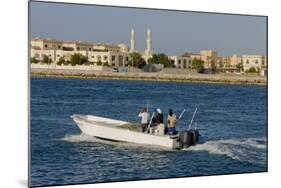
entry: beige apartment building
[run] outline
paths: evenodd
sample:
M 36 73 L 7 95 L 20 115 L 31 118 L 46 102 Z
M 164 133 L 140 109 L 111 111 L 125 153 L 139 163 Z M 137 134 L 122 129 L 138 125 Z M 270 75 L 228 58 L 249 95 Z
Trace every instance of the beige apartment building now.
M 229 66 L 234 67 L 235 67 L 240 63 L 242 63 L 244 71 L 246 71 L 250 69 L 252 67 L 256 69 L 256 70 L 260 69 L 258 70 L 266 69 L 267 67 L 267 57 L 262 55 L 233 55 L 229 57 Z
M 220 59 L 218 56 L 218 52 L 213 50 L 202 50 L 201 52 L 200 50 L 201 60 L 203 60 L 205 63 L 205 68 L 211 68 L 212 66 L 213 63 L 216 67 L 218 63 L 219 63 Z
M 227 57 L 219 56 L 217 52 L 213 50 L 203 50 L 199 52 L 201 53 L 193 53 L 187 52 L 181 55 L 172 56 L 168 56 L 171 61 L 173 62 L 175 67 L 178 68 L 192 68 L 192 61 L 196 58 L 201 60 L 204 61 L 204 67 L 205 69 L 212 68 L 213 65 L 221 71 L 224 72 L 235 72 L 239 71 L 237 67 L 237 65 L 241 63 L 245 72 L 246 71 L 248 70 L 252 67 L 258 70 L 262 71 L 267 69 L 267 56 L 259 55 L 236 55 L 236 54 Z
M 75 53 L 79 53 L 86 57 L 89 62 L 96 63 L 100 62 L 103 64 L 107 63 L 112 66 L 124 66 L 128 65 L 129 57 L 129 48 L 124 44 L 113 45 L 107 44 L 98 44 L 86 42 L 78 41 L 66 41 L 50 39 L 35 38 L 31 40 L 30 56 L 35 58 L 40 61 L 43 61 L 44 56 L 48 56 L 52 61 L 52 63 L 56 64 L 62 56 L 66 60 L 70 60 L 71 56 Z
M 192 60 L 190 56 L 178 55 L 180 56 L 168 56 L 168 57 L 172 63 L 173 63 L 175 68 L 188 69 L 192 69 Z
M 35 38 L 31 40 L 31 46 L 37 47 L 39 49 L 40 47 L 40 50 L 52 50 L 54 49 L 61 50 L 63 46 L 63 42 L 62 40 L 48 39 L 39 38 Z
M 240 63 L 242 62 L 242 57 L 235 54 L 235 55 L 230 56 L 229 59 L 229 65 L 232 66 L 236 66 Z
M 211 63 L 217 63 L 219 60 L 219 58 L 216 51 L 210 50 L 203 50 L 199 53 L 201 54 L 187 52 L 181 55 L 168 56 L 168 57 L 173 63 L 176 68 L 188 69 L 192 69 L 192 60 L 196 58 L 205 62 L 204 66 L 205 68 L 209 68 L 211 67 Z
M 263 68 L 262 64 L 263 66 L 263 59 L 264 59 L 262 55 L 242 55 L 241 58 L 241 60 L 243 64 L 244 71 L 246 71 L 253 67 L 254 68 L 257 70 L 261 70 Z
M 267 67 L 267 56 L 259 55 L 233 55 L 229 57 L 228 56 L 227 66 L 234 67 L 235 67 L 239 64 L 242 63 L 244 70 L 245 71 L 246 71 L 250 68 L 253 67 L 260 70 L 262 69 L 266 69 Z

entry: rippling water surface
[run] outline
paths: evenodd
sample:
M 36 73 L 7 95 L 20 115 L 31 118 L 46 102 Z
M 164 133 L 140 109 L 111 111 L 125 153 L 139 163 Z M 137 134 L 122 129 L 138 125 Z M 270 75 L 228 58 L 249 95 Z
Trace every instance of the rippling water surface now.
M 262 172 L 267 171 L 267 91 L 265 86 L 252 86 L 232 85 L 154 82 L 132 81 L 92 80 L 53 78 L 31 78 L 31 186 L 88 183 L 177 177 L 253 172 Z M 191 118 L 194 108 L 198 106 L 198 112 L 195 121 L 201 130 L 200 144 L 180 151 L 176 151 L 160 148 L 149 148 L 134 144 L 116 143 L 101 140 L 82 134 L 70 117 L 73 114 L 91 114 L 134 122 L 139 122 L 137 115 L 139 110 L 146 105 L 147 101 L 149 101 L 151 111 L 158 107 L 162 109 L 166 115 L 169 108 L 173 108 L 177 116 L 185 107 L 187 110 L 177 129 L 185 129 Z

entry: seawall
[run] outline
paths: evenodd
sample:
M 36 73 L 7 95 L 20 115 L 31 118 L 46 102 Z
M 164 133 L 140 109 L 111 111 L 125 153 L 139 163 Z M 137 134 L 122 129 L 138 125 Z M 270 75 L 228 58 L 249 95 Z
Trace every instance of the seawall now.
M 79 70 L 72 70 L 50 69 L 37 69 L 31 68 L 31 77 L 60 77 L 73 78 L 96 79 L 102 79 L 125 80 L 147 80 L 152 81 L 175 82 L 184 82 L 207 83 L 212 83 L 235 84 L 260 85 L 267 85 L 267 78 L 263 76 L 246 75 L 242 75 L 214 74 L 203 74 L 193 73 L 187 74 L 179 73 L 181 74 L 161 72 L 157 73 L 133 72 L 128 72 L 124 73 L 108 71 Z

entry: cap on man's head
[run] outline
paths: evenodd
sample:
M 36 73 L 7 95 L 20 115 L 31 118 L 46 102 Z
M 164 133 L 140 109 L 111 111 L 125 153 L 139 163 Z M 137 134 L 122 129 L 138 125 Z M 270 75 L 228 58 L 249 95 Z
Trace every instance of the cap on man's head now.
M 156 111 L 161 114 L 162 112 L 160 108 L 156 108 L 158 109 Z

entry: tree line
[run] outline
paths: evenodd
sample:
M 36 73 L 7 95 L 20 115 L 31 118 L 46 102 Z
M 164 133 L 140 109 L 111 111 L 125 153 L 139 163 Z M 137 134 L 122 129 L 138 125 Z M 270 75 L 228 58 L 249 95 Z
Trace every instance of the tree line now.
M 78 65 L 89 64 L 86 57 L 79 53 L 73 53 L 75 54 L 71 55 L 70 60 L 65 60 L 65 58 L 64 57 L 60 57 L 57 63 L 59 65 L 71 65 L 73 66 Z M 52 59 L 49 56 L 45 55 L 44 55 L 42 59 L 41 63 L 46 64 L 50 64 L 52 63 Z M 39 63 L 39 59 L 38 61 L 35 57 L 31 57 L 31 58 L 30 62 L 35 64 Z
M 136 67 L 141 69 L 148 63 L 149 64 L 162 64 L 166 68 L 175 68 L 175 67 L 174 63 L 170 60 L 166 54 L 162 53 L 157 54 L 153 54 L 147 61 L 147 62 L 145 60 L 140 53 L 134 52 L 129 54 L 129 57 L 128 66 L 132 67 Z M 73 65 L 71 66 L 89 64 L 95 64 L 92 62 L 88 62 L 86 57 L 79 53 L 75 53 L 73 54 L 72 54 L 69 60 L 65 60 L 65 58 L 64 57 L 60 57 L 57 63 L 59 65 Z M 204 68 L 204 61 L 196 58 L 192 60 L 192 68 L 198 70 L 196 71 L 200 73 L 203 72 Z M 45 55 L 44 55 L 42 60 L 41 63 L 46 64 L 51 64 L 52 60 L 49 56 Z M 35 63 L 35 64 L 39 63 L 39 59 L 38 61 L 34 56 L 30 60 L 31 63 Z M 109 66 L 108 62 L 103 62 L 103 64 L 101 61 L 97 62 L 97 65 L 100 65 Z

